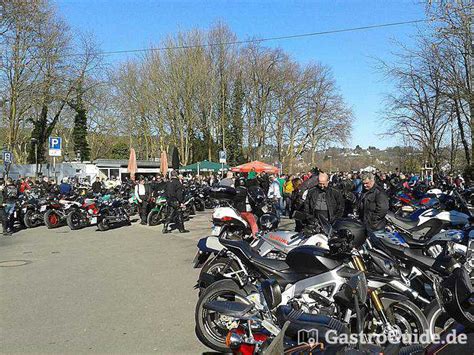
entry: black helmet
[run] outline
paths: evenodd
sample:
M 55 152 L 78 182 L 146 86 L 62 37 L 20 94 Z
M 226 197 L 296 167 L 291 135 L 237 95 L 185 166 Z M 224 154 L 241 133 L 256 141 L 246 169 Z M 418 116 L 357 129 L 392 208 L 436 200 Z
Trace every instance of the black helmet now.
M 259 219 L 259 225 L 262 230 L 273 230 L 277 229 L 279 222 L 279 221 L 276 215 L 268 213 L 264 213 Z
M 235 187 L 247 186 L 246 185 L 246 179 L 242 177 L 237 179 L 236 179 L 235 183 Z
M 333 225 L 333 236 L 330 238 L 337 237 L 347 240 L 350 240 L 349 248 L 360 248 L 365 241 L 367 236 L 366 229 L 362 223 L 354 219 L 350 218 L 342 218 L 336 220 Z

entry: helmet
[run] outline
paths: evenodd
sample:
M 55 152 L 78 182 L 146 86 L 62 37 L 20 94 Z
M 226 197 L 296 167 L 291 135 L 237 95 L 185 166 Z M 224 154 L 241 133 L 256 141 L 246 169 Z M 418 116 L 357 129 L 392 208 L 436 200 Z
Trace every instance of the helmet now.
M 350 218 L 342 218 L 336 220 L 333 225 L 333 231 L 334 235 L 338 237 L 342 240 L 351 240 L 350 247 L 353 248 L 358 248 L 362 246 L 366 239 L 367 234 L 366 229 L 362 223 L 354 219 Z
M 263 204 L 265 202 L 266 198 L 265 192 L 260 187 L 256 186 L 253 186 L 249 188 L 248 193 L 251 204 L 258 206 Z
M 273 230 L 277 229 L 279 222 L 279 221 L 276 215 L 268 213 L 264 213 L 259 219 L 259 225 L 262 230 Z
M 237 179 L 236 179 L 235 183 L 235 187 L 246 186 L 246 179 L 242 177 Z

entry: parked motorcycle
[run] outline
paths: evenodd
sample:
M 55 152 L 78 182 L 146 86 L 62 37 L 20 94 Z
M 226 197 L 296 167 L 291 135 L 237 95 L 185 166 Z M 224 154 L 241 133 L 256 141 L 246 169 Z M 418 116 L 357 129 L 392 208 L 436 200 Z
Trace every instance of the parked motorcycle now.
M 92 225 L 97 223 L 97 218 L 99 210 L 97 200 L 93 198 L 85 198 L 82 203 L 80 208 L 77 208 L 68 213 L 67 218 L 67 223 L 71 230 L 81 229 L 87 226 Z
M 150 211 L 147 216 L 147 222 L 149 226 L 155 226 L 160 224 L 164 222 L 167 217 L 168 214 L 167 201 L 166 197 L 162 196 L 153 199 L 154 205 L 154 206 Z
M 98 229 L 101 231 L 106 231 L 115 225 L 122 224 L 131 225 L 129 214 L 128 216 L 125 206 L 127 202 L 119 198 L 112 198 L 102 202 L 96 216 Z

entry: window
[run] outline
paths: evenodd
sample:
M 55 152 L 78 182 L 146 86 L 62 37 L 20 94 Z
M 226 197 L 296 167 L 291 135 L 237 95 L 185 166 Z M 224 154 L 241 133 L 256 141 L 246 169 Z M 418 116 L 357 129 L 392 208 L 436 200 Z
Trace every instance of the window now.
M 98 170 L 107 177 L 109 177 L 109 169 L 105 169 L 103 168 Z
M 109 177 L 111 178 L 113 175 L 115 178 L 119 178 L 119 169 L 110 169 L 109 172 Z

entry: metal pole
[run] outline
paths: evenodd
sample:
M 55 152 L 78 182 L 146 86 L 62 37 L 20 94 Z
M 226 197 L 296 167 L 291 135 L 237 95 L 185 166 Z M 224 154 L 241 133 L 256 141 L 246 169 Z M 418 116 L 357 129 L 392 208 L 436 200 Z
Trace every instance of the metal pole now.
M 35 176 L 37 179 L 38 175 L 38 144 L 36 141 L 35 146 Z

